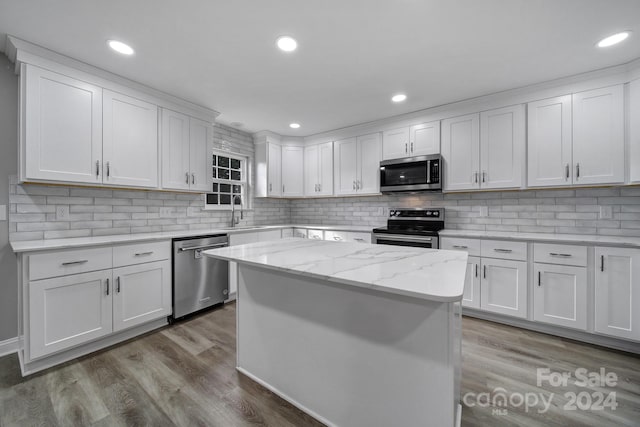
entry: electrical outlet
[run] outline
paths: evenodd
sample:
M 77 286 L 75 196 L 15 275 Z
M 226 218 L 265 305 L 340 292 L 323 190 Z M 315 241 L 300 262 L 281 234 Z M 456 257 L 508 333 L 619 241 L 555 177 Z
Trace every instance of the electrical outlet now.
M 480 210 L 479 215 L 481 217 L 488 217 L 488 206 L 480 206 Z
M 68 220 L 69 218 L 69 206 L 66 205 L 56 206 L 56 219 L 59 220 Z
M 613 217 L 613 211 L 612 206 L 600 206 L 599 218 L 602 219 L 612 219 Z

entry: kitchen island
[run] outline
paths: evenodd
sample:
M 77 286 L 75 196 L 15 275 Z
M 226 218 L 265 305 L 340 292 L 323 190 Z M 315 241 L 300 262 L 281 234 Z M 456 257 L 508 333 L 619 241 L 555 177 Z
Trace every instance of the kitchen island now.
M 342 426 L 459 426 L 460 324 L 460 301 L 462 297 L 467 259 L 467 253 L 418 248 L 293 239 L 264 242 L 205 251 L 203 255 L 235 262 L 238 280 L 237 331 L 237 369 L 327 425 Z

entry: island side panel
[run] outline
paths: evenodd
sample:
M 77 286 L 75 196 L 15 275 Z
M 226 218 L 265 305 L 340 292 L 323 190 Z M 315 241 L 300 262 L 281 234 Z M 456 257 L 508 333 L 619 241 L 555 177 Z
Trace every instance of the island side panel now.
M 330 425 L 341 426 L 453 426 L 458 402 L 455 383 L 455 346 L 460 337 L 455 325 L 453 304 L 430 301 L 353 287 L 243 264 L 238 264 L 238 368 L 291 402 Z

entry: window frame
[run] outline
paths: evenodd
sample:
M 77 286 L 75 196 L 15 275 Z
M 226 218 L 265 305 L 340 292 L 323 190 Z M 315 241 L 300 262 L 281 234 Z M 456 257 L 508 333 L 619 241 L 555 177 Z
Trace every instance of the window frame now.
M 212 185 L 217 184 L 238 185 L 242 186 L 241 191 L 241 205 L 235 205 L 235 209 L 240 209 L 247 210 L 249 207 L 248 198 L 250 190 L 249 169 L 250 160 L 248 156 L 238 153 L 212 149 L 211 156 L 223 157 L 227 157 L 241 162 L 241 180 L 239 181 L 221 179 L 211 177 L 211 188 L 204 195 L 204 210 L 219 211 L 232 211 L 232 204 L 207 204 L 207 195 L 212 194 L 216 194 L 220 195 L 220 192 L 214 193 L 212 190 Z M 214 166 L 212 161 L 209 172 L 213 176 L 213 167 L 217 168 L 218 165 Z M 233 198 L 233 190 L 231 193 Z

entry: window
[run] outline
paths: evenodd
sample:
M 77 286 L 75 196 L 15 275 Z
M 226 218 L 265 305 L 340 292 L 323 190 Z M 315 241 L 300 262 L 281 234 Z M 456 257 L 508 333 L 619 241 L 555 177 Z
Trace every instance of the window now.
M 211 192 L 206 195 L 206 208 L 213 209 L 230 209 L 232 202 L 238 207 L 244 207 L 247 191 L 247 175 L 246 171 L 247 163 L 247 158 L 245 157 L 228 153 L 214 152 L 212 158 L 212 172 L 213 182 Z

